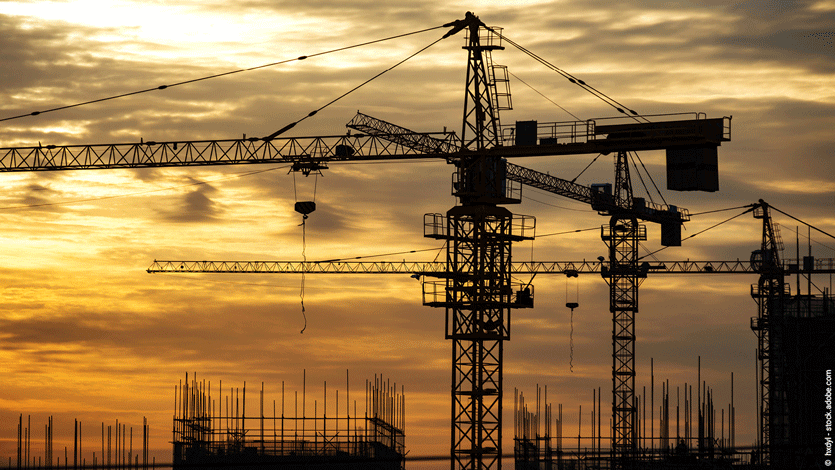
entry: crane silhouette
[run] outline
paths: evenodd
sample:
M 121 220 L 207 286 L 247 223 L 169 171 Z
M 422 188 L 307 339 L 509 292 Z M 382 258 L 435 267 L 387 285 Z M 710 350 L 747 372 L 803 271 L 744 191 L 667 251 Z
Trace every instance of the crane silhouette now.
M 446 338 L 452 340 L 451 464 L 453 468 L 501 468 L 502 450 L 503 346 L 510 337 L 510 311 L 533 306 L 532 286 L 513 286 L 512 244 L 534 238 L 535 218 L 514 214 L 503 206 L 521 203 L 521 185 L 535 187 L 586 203 L 610 220 L 601 229 L 601 237 L 609 249 L 608 262 L 595 265 L 610 287 L 610 310 L 613 316 L 613 425 L 612 448 L 614 466 L 627 467 L 636 450 L 634 391 L 635 382 L 634 351 L 638 288 L 651 266 L 638 260 L 639 243 L 647 238 L 642 220 L 662 225 L 662 244 L 673 247 L 681 243 L 681 225 L 690 219 L 687 211 L 677 206 L 656 204 L 633 195 L 629 169 L 629 151 L 666 150 L 670 156 L 695 164 L 716 155 L 716 148 L 730 139 L 730 117 L 708 119 L 703 114 L 643 116 L 617 102 L 582 81 L 553 66 L 564 78 L 614 107 L 627 122 L 605 119 L 542 123 L 527 121 L 511 126 L 501 125 L 499 111 L 510 108 L 509 89 L 499 90 L 507 81 L 504 67 L 493 63 L 492 52 L 504 49 L 505 38 L 499 29 L 487 26 L 469 11 L 464 18 L 444 25 L 451 28 L 441 40 L 464 30 L 468 60 L 461 136 L 451 132 L 419 133 L 359 113 L 349 125 L 360 134 L 306 137 L 283 137 L 299 120 L 268 136 L 223 140 L 179 141 L 89 145 L 41 145 L 30 147 L 0 148 L 0 172 L 41 171 L 282 163 L 303 174 L 327 170 L 330 163 L 383 160 L 406 162 L 430 158 L 454 165 L 453 192 L 459 203 L 444 214 L 425 215 L 425 236 L 446 241 L 446 261 L 440 266 L 408 271 L 440 280 L 424 283 L 426 304 L 446 310 Z M 611 153 L 615 158 L 615 182 L 587 187 L 507 162 L 511 158 Z M 675 172 L 679 189 L 717 190 L 713 185 L 688 187 L 690 179 Z M 316 207 L 302 205 L 300 212 L 306 216 Z

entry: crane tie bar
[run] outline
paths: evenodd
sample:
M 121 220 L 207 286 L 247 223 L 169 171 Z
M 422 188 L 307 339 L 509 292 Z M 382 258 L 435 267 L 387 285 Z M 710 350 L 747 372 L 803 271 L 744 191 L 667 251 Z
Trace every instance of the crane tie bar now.
M 102 98 L 57 107 L 23 114 L 0 119 L 0 122 L 17 119 L 29 116 L 37 116 L 41 114 L 78 107 L 111 100 L 170 88 L 239 73 L 257 70 L 296 61 L 304 60 L 313 57 L 324 55 L 395 39 L 443 28 L 443 24 L 434 27 L 384 38 L 307 55 L 303 55 L 296 58 L 279 61 L 252 67 L 235 70 L 183 81 L 175 83 L 156 86 L 149 88 Z

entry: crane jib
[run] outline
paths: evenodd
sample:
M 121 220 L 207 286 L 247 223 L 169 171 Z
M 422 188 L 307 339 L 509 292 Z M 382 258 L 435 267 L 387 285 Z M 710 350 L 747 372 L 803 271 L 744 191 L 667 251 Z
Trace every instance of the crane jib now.
M 461 152 L 457 137 L 452 132 L 418 133 L 394 126 L 397 135 L 383 133 L 328 136 L 277 138 L 268 141 L 258 138 L 215 140 L 154 142 L 80 145 L 55 145 L 0 148 L 0 172 L 161 167 L 265 163 L 291 163 L 305 160 L 321 162 L 376 160 L 404 160 L 430 158 L 453 160 L 462 156 L 496 156 L 505 158 L 589 154 L 675 148 L 700 148 L 720 145 L 721 141 L 729 140 L 729 118 L 716 119 L 696 119 L 697 124 L 660 127 L 655 123 L 630 125 L 628 138 L 623 136 L 624 130 L 613 126 L 587 125 L 594 120 L 582 122 L 586 135 L 567 138 L 539 139 L 538 145 L 506 145 L 475 151 Z M 716 128 L 723 125 L 726 132 L 717 139 Z M 601 133 L 608 128 L 619 130 L 610 135 Z M 641 125 L 645 131 L 641 136 L 636 135 Z

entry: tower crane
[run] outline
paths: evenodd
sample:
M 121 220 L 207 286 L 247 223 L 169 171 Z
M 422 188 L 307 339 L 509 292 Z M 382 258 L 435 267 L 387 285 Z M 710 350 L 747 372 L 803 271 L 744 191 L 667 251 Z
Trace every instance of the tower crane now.
M 515 296 L 511 282 L 513 242 L 534 238 L 534 218 L 514 215 L 503 205 L 520 203 L 521 184 L 536 186 L 582 201 L 610 219 L 600 233 L 609 250 L 609 262 L 600 270 L 610 286 L 610 310 L 613 315 L 613 413 L 615 432 L 611 441 L 615 464 L 624 468 L 635 451 L 634 362 L 635 315 L 638 310 L 638 283 L 647 274 L 637 260 L 638 243 L 646 238 L 646 229 L 638 220 L 661 223 L 663 245 L 679 245 L 681 224 L 689 220 L 685 209 L 652 204 L 633 196 L 626 152 L 665 149 L 670 157 L 687 160 L 694 171 L 706 159 L 715 163 L 717 147 L 730 139 L 730 118 L 707 119 L 703 114 L 656 116 L 653 123 L 643 116 L 634 123 L 612 124 L 607 120 L 542 123 L 521 122 L 515 128 L 501 125 L 498 110 L 509 107 L 509 94 L 497 92 L 502 67 L 493 63 L 492 51 L 503 49 L 501 34 L 468 12 L 463 19 L 448 23 L 445 38 L 464 30 L 468 56 L 462 131 L 460 137 L 451 132 L 417 133 L 393 125 L 381 129 L 380 122 L 358 116 L 354 123 L 361 134 L 305 137 L 280 137 L 292 124 L 269 136 L 225 140 L 179 141 L 0 148 L 0 172 L 39 171 L 280 163 L 306 174 L 328 168 L 329 163 L 378 160 L 399 161 L 434 158 L 454 165 L 453 192 L 460 203 L 443 214 L 427 214 L 425 236 L 448 241 L 444 271 L 425 272 L 444 280 L 434 285 L 444 293 L 428 305 L 446 309 L 446 336 L 453 343 L 451 433 L 452 468 L 501 468 L 503 343 L 510 338 L 510 310 L 532 307 L 532 300 Z M 603 153 L 616 155 L 615 183 L 584 187 L 506 162 L 509 158 Z

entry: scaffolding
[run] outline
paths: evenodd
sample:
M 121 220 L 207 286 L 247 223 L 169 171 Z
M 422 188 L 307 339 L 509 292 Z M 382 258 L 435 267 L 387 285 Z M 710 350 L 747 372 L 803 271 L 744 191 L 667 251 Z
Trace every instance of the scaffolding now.
M 246 416 L 246 387 L 223 390 L 221 382 L 215 390 L 217 394 L 213 397 L 211 383 L 187 378 L 176 387 L 173 435 L 174 469 L 195 466 L 214 468 L 233 466 L 240 469 L 269 467 L 287 469 L 305 468 L 403 470 L 405 460 L 404 427 L 405 419 L 405 401 L 402 385 L 399 394 L 396 385 L 380 376 L 366 382 L 364 414 L 358 413 L 356 400 L 352 405 L 346 392 L 341 411 L 339 394 L 336 390 L 335 415 L 328 416 L 327 382 L 321 411 L 317 400 L 313 402 L 313 417 L 307 415 L 307 397 L 304 389 L 299 403 L 299 394 L 295 391 L 292 416 L 287 413 L 283 382 L 280 410 L 274 400 L 272 416 L 265 415 L 263 382 L 260 391 L 260 410 L 257 416 Z

